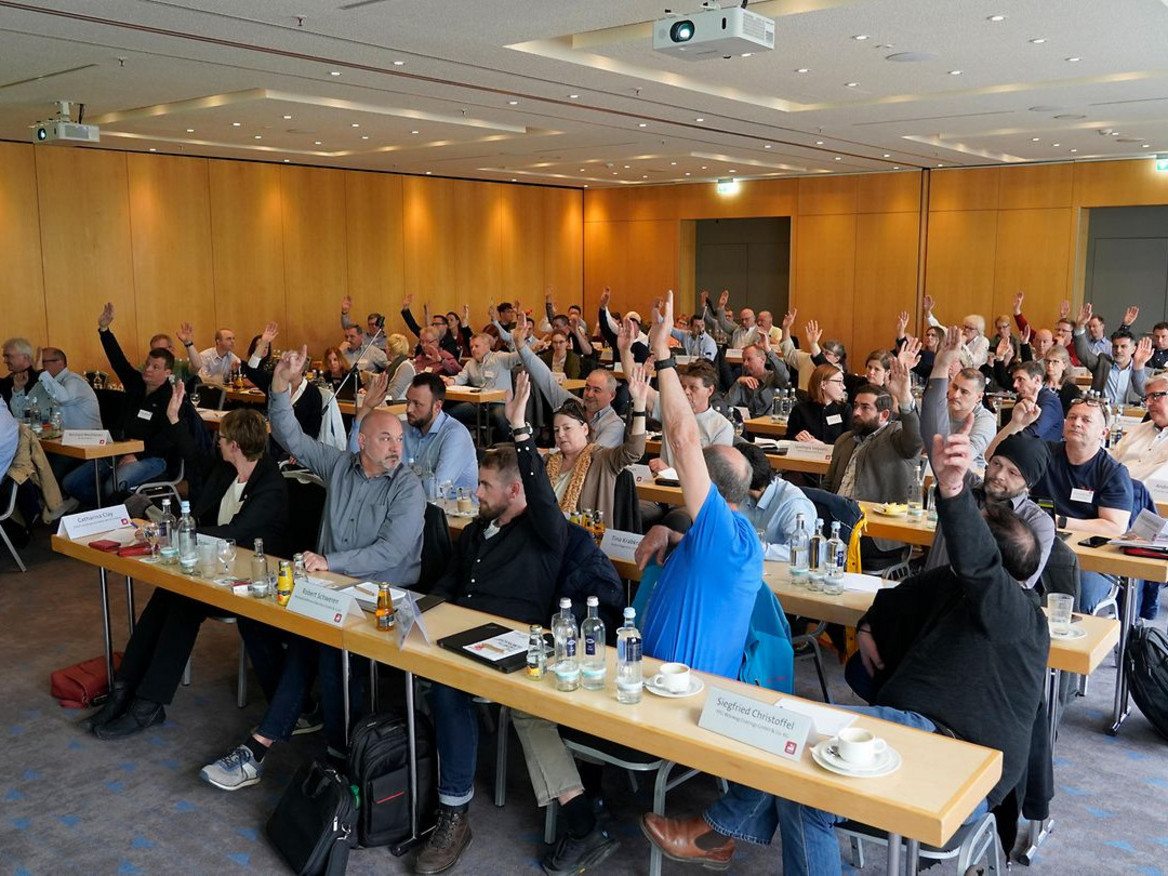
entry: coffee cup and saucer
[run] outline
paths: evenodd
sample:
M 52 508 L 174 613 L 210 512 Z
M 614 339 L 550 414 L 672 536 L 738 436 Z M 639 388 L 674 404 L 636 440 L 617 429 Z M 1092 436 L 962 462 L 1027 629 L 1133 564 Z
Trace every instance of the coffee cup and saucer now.
M 856 726 L 843 729 L 836 737 L 822 741 L 811 749 L 813 760 L 823 768 L 841 775 L 866 778 L 884 776 L 896 771 L 902 762 L 899 754 L 871 731 Z
M 691 672 L 688 666 L 682 663 L 672 662 L 662 664 L 658 673 L 644 683 L 645 688 L 655 695 L 674 698 L 686 697 L 696 694 L 705 688 L 702 680 Z

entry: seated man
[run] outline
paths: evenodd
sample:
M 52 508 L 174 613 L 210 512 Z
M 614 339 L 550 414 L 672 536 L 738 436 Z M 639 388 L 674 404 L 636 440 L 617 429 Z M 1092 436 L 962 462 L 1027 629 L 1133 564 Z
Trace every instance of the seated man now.
M 1127 531 L 1133 508 L 1133 489 L 1128 470 L 1108 454 L 1104 444 L 1110 425 L 1104 408 L 1099 399 L 1075 399 L 1064 421 L 1063 442 L 1047 442 L 1051 458 L 1044 474 L 1031 488 L 1030 495 L 1037 501 L 1047 500 L 1054 504 L 1057 528 L 1079 533 L 1117 537 Z M 1114 579 L 1099 572 L 1081 571 L 1079 611 L 1090 613 L 1110 590 Z M 992 457 L 1000 443 L 1010 436 L 1021 432 L 1040 417 L 1040 409 L 1032 402 L 1022 400 L 1015 406 L 1010 422 L 1000 431 L 987 452 Z
M 610 371 L 597 368 L 588 375 L 583 392 L 583 401 L 594 443 L 601 447 L 618 447 L 624 442 L 625 423 L 612 407 L 617 391 L 617 379 Z M 529 373 L 532 382 L 549 404 L 553 412 L 570 400 L 576 399 L 575 395 L 562 387 L 555 379 L 548 365 L 523 342 L 530 327 L 529 321 L 521 314 L 513 333 L 517 343 L 519 358 Z
M 436 346 L 453 358 L 456 364 L 461 354 L 458 338 L 450 330 L 449 321 L 446 315 L 440 313 L 431 315 L 428 303 L 423 306 L 424 319 L 429 329 L 434 333 Z M 410 309 L 413 294 L 403 297 L 401 312 L 401 316 L 407 327 L 422 341 L 423 327 L 418 324 Z M 450 371 L 446 373 L 458 373 L 455 371 Z
M 486 390 L 511 390 L 511 370 L 519 360 L 519 353 L 498 352 L 493 349 L 495 338 L 485 331 L 473 336 L 471 340 L 471 358 L 454 378 L 444 377 L 447 385 L 466 386 Z M 469 427 L 477 425 L 478 415 L 475 404 L 459 401 L 448 408 L 448 414 Z M 487 403 L 488 414 L 496 431 L 503 435 L 506 426 L 502 403 Z
M 163 349 L 152 349 L 147 355 L 144 368 L 140 371 L 129 363 L 109 327 L 114 317 L 113 303 L 107 303 L 99 319 L 99 337 L 110 364 L 122 383 L 125 391 L 124 417 L 121 423 L 112 424 L 111 431 L 115 440 L 142 440 L 146 446 L 142 452 L 119 457 L 111 464 L 109 460 L 96 460 L 73 470 L 62 481 L 63 490 L 83 505 L 96 506 L 101 504 L 102 498 L 96 494 L 94 466 L 103 474 L 102 493 L 106 494 L 128 489 L 156 478 L 167 470 L 168 457 L 174 450 L 167 423 L 166 412 L 171 396 L 170 382 L 174 365 L 174 355 Z
M 345 341 L 341 347 L 355 371 L 378 373 L 386 370 L 389 361 L 385 348 L 385 342 L 384 331 L 379 338 L 380 344 L 369 344 L 365 335 L 360 328 L 350 325 L 344 329 Z
M 690 318 L 689 331 L 685 332 L 671 328 L 672 337 L 681 343 L 684 354 L 694 359 L 703 359 L 712 362 L 717 358 L 718 348 L 714 339 L 706 331 L 704 320 L 701 315 L 695 315 Z
M 1162 370 L 1168 367 L 1168 322 L 1160 322 L 1153 325 L 1152 338 L 1153 352 L 1148 364 L 1153 370 Z
M 367 317 L 366 329 L 362 330 L 359 326 L 355 326 L 350 315 L 352 304 L 351 297 L 346 295 L 342 300 L 341 307 L 341 326 L 348 339 L 349 335 L 347 331 L 350 327 L 357 327 L 359 344 L 351 349 L 354 353 L 363 346 L 369 344 L 384 351 L 386 336 L 384 330 L 385 318 L 382 314 L 375 312 L 369 313 Z
M 788 388 L 790 377 L 786 364 L 772 351 L 768 335 L 760 335 L 759 344 L 750 344 L 743 348 L 742 374 L 730 388 L 726 395 L 726 403 L 735 407 L 746 407 L 751 417 L 758 417 L 770 414 L 776 390 Z
M 1074 348 L 1080 361 L 1092 374 L 1092 389 L 1101 394 L 1115 405 L 1140 404 L 1144 394 L 1146 375 L 1145 366 L 1152 353 L 1151 341 L 1145 337 L 1137 344 L 1131 332 L 1124 325 L 1110 336 L 1110 354 L 1097 351 L 1097 346 L 1089 341 L 1082 326 L 1097 319 L 1092 316 L 1092 305 L 1086 302 L 1080 312 L 1079 327 L 1074 332 Z
M 786 547 L 796 530 L 797 516 L 802 513 L 806 531 L 810 534 L 817 516 L 815 505 L 802 490 L 775 473 L 765 452 L 755 444 L 739 443 L 734 446 L 750 462 L 752 473 L 748 499 L 738 508 L 758 532 L 764 532 L 768 558 L 785 561 L 790 558 Z
M 1143 481 L 1168 478 L 1168 379 L 1168 375 L 1158 375 L 1147 380 L 1144 399 L 1149 418 L 1127 431 L 1122 440 L 1112 450 L 1113 459 L 1126 466 L 1132 478 Z
M 197 364 L 199 377 L 203 382 L 223 385 L 230 382 L 231 376 L 240 363 L 239 357 L 234 354 L 235 338 L 234 332 L 228 329 L 222 328 L 215 332 L 214 345 L 191 356 L 191 364 Z
M 19 417 L 23 412 L 23 407 L 19 411 L 11 407 L 14 393 L 25 391 L 39 379 L 39 373 L 34 367 L 35 354 L 31 343 L 25 338 L 15 337 L 3 342 L 3 358 L 9 374 L 0 379 L 0 393 L 13 414 Z
M 546 625 L 553 610 L 557 575 L 564 556 L 568 528 L 524 417 L 531 386 L 526 375 L 520 375 L 505 411 L 516 443 L 487 450 L 479 471 L 479 518 L 462 531 L 447 569 L 431 591 L 453 602 L 523 623 Z M 435 682 L 430 691 L 439 758 L 439 822 L 415 862 L 414 873 L 437 874 L 452 868 L 472 839 L 467 813 L 474 791 L 478 743 L 478 722 L 471 694 Z M 558 798 L 568 826 L 567 838 L 542 863 L 547 873 L 575 873 L 602 862 L 619 844 L 597 825 L 574 761 L 560 739 L 555 724 L 515 711 L 511 716 L 524 750 L 540 806 Z
M 985 470 L 985 451 L 997 431 L 996 417 L 983 404 L 985 378 L 981 371 L 971 368 L 961 368 L 950 379 L 950 373 L 960 365 L 961 334 L 955 326 L 946 330 L 936 354 L 933 367 L 922 403 L 921 418 L 921 432 L 927 446 L 933 434 L 949 435 L 970 416 L 974 417 L 970 440 L 976 470 Z
M 1018 398 L 1034 402 L 1040 409 L 1039 419 L 1027 429 L 1027 434 L 1046 441 L 1057 441 L 1062 437 L 1063 411 L 1059 396 L 1045 385 L 1046 370 L 1043 362 L 1030 361 L 1017 363 L 1012 370 L 1012 383 Z
M 1050 635 L 1039 595 L 1016 584 L 1034 574 L 1040 551 L 1030 527 L 1005 505 L 993 505 L 983 520 L 966 481 L 972 458 L 965 433 L 935 439 L 939 526 L 949 534 L 952 565 L 913 576 L 894 588 L 881 591 L 858 626 L 858 642 L 865 666 L 875 677 L 874 705 L 852 711 L 1000 750 L 1004 754 L 1001 778 L 969 818 L 977 817 L 998 804 L 1016 786 L 1026 768 L 1033 726 L 1043 695 Z M 729 793 L 699 816 L 685 819 L 646 814 L 641 822 L 644 833 L 667 857 L 723 870 L 730 862 L 737 838 L 757 844 L 769 844 L 777 826 L 782 840 L 783 876 L 832 876 L 841 872 L 839 843 L 833 829 L 840 816 L 734 784 Z
M 306 571 L 334 571 L 364 580 L 385 581 L 408 588 L 417 582 L 420 574 L 425 500 L 419 479 L 401 464 L 402 426 L 397 416 L 380 410 L 368 415 L 362 423 L 357 454 L 336 449 L 302 433 L 294 415 L 289 392 L 292 375 L 303 368 L 308 350 L 286 351 L 274 368 L 268 401 L 272 435 L 299 461 L 326 483 L 326 494 L 317 552 L 304 552 Z M 260 623 L 241 618 L 238 626 L 254 662 L 272 661 L 286 641 L 287 652 L 277 690 L 269 698 L 269 708 L 248 740 L 201 771 L 200 778 L 224 790 L 234 790 L 260 782 L 265 754 L 273 743 L 291 736 L 318 663 L 325 734 L 332 753 L 341 757 L 346 749 L 340 652 L 299 637 L 288 637 Z M 361 671 L 354 670 L 350 679 L 359 700 Z M 351 710 L 360 712 L 360 703 L 354 701 Z
M 703 289 L 702 296 L 704 306 L 703 315 L 705 323 L 710 330 L 720 328 L 728 337 L 728 349 L 745 349 L 748 345 L 759 344 L 761 340 L 753 309 L 743 308 L 739 315 L 739 322 L 735 323 L 729 314 L 726 306 L 729 298 L 729 292 L 724 289 L 715 308 L 710 303 L 708 295 Z
M 420 329 L 418 350 L 413 362 L 414 369 L 417 374 L 428 373 L 443 375 L 457 375 L 462 369 L 457 354 L 453 354 L 446 349 L 440 346 L 437 329 L 430 327 Z M 448 333 L 445 337 L 454 337 Z

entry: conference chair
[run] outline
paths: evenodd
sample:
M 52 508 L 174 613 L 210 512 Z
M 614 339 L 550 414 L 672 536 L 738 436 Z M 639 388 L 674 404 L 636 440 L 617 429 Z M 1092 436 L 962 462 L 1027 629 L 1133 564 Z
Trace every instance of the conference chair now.
M 18 486 L 10 477 L 4 476 L 0 484 L 0 508 L 4 509 L 0 514 L 0 537 L 22 573 L 27 571 L 26 566 L 2 525 L 6 521 L 10 520 L 16 508 L 17 491 Z
M 921 845 L 915 841 L 908 841 L 907 872 L 915 874 L 918 870 L 918 858 L 933 861 L 957 860 L 956 873 L 964 874 L 978 862 L 985 861 L 985 872 L 994 876 L 1004 876 L 1008 872 L 997 832 L 995 819 L 992 813 L 988 812 L 973 821 L 960 827 L 945 845 L 938 847 Z M 888 841 L 887 834 L 878 829 L 849 820 L 836 825 L 836 831 L 851 841 L 854 867 L 861 870 L 864 866 L 863 842 L 872 842 L 886 846 Z

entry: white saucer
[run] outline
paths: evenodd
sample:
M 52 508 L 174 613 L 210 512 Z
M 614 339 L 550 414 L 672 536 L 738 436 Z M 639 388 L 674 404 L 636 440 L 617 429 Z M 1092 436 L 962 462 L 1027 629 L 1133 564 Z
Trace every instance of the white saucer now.
M 644 682 L 644 688 L 650 692 L 656 695 L 668 698 L 684 698 L 698 693 L 704 689 L 704 683 L 701 678 L 691 674 L 690 687 L 687 691 L 679 692 L 675 692 L 669 691 L 664 688 L 655 685 L 652 678 L 648 679 Z
M 869 766 L 861 768 L 850 764 L 840 758 L 835 749 L 836 739 L 827 739 L 814 746 L 811 750 L 812 758 L 817 764 L 831 772 L 848 777 L 866 778 L 881 777 L 895 772 L 901 765 L 901 755 L 890 747 L 879 754 Z
M 1075 640 L 1083 638 L 1087 635 L 1086 630 L 1079 626 L 1072 626 L 1068 633 L 1057 633 L 1051 628 L 1050 635 L 1052 639 L 1065 640 Z

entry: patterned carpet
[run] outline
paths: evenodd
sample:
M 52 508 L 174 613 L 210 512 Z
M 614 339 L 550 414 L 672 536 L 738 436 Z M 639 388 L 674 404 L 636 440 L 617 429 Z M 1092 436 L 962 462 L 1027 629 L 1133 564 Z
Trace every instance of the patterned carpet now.
M 102 742 L 75 727 L 83 713 L 60 708 L 49 696 L 49 672 L 101 653 L 101 624 L 94 570 L 51 554 L 44 534 L 22 552 L 31 571 L 19 575 L 7 557 L 0 559 L 0 645 L 5 694 L 0 723 L 5 755 L 0 761 L 0 872 L 19 874 L 186 874 L 279 873 L 288 871 L 264 837 L 263 825 L 299 760 L 324 746 L 319 736 L 302 737 L 272 751 L 262 784 L 232 794 L 215 789 L 196 778 L 199 768 L 237 745 L 262 713 L 262 697 L 254 685 L 248 706 L 242 712 L 234 704 L 238 637 L 233 626 L 207 621 L 195 650 L 192 686 L 179 690 L 165 724 L 122 742 Z M 1110 710 L 1114 676 L 1109 658 L 1092 679 L 1088 696 L 1069 707 L 1056 751 L 1055 830 L 1030 870 L 1056 874 L 1168 874 L 1167 760 L 1165 744 L 1136 710 L 1116 739 L 1103 732 Z M 455 874 L 537 874 L 543 820 L 532 795 L 517 742 L 511 747 L 506 808 L 492 805 L 493 738 L 484 733 L 478 792 L 471 811 L 475 840 Z M 600 869 L 607 874 L 647 873 L 648 848 L 636 820 L 652 803 L 646 782 L 635 794 L 622 774 L 608 773 L 605 785 L 622 849 Z M 669 794 L 669 814 L 698 812 L 718 794 L 712 778 L 702 776 Z M 355 852 L 350 860 L 350 874 L 410 873 L 410 857 L 394 859 L 384 848 Z M 778 849 L 740 846 L 731 873 L 780 872 Z M 115 578 L 112 587 L 116 640 L 123 644 L 127 625 L 123 581 Z M 801 663 L 800 693 L 815 697 L 814 672 Z M 830 666 L 831 682 L 840 702 L 849 702 L 838 666 Z M 883 873 L 882 851 L 872 847 L 864 873 Z M 666 874 L 698 873 L 694 867 L 665 862 Z M 145 604 L 150 587 L 137 585 L 138 609 Z M 952 874 L 952 864 L 929 871 Z

